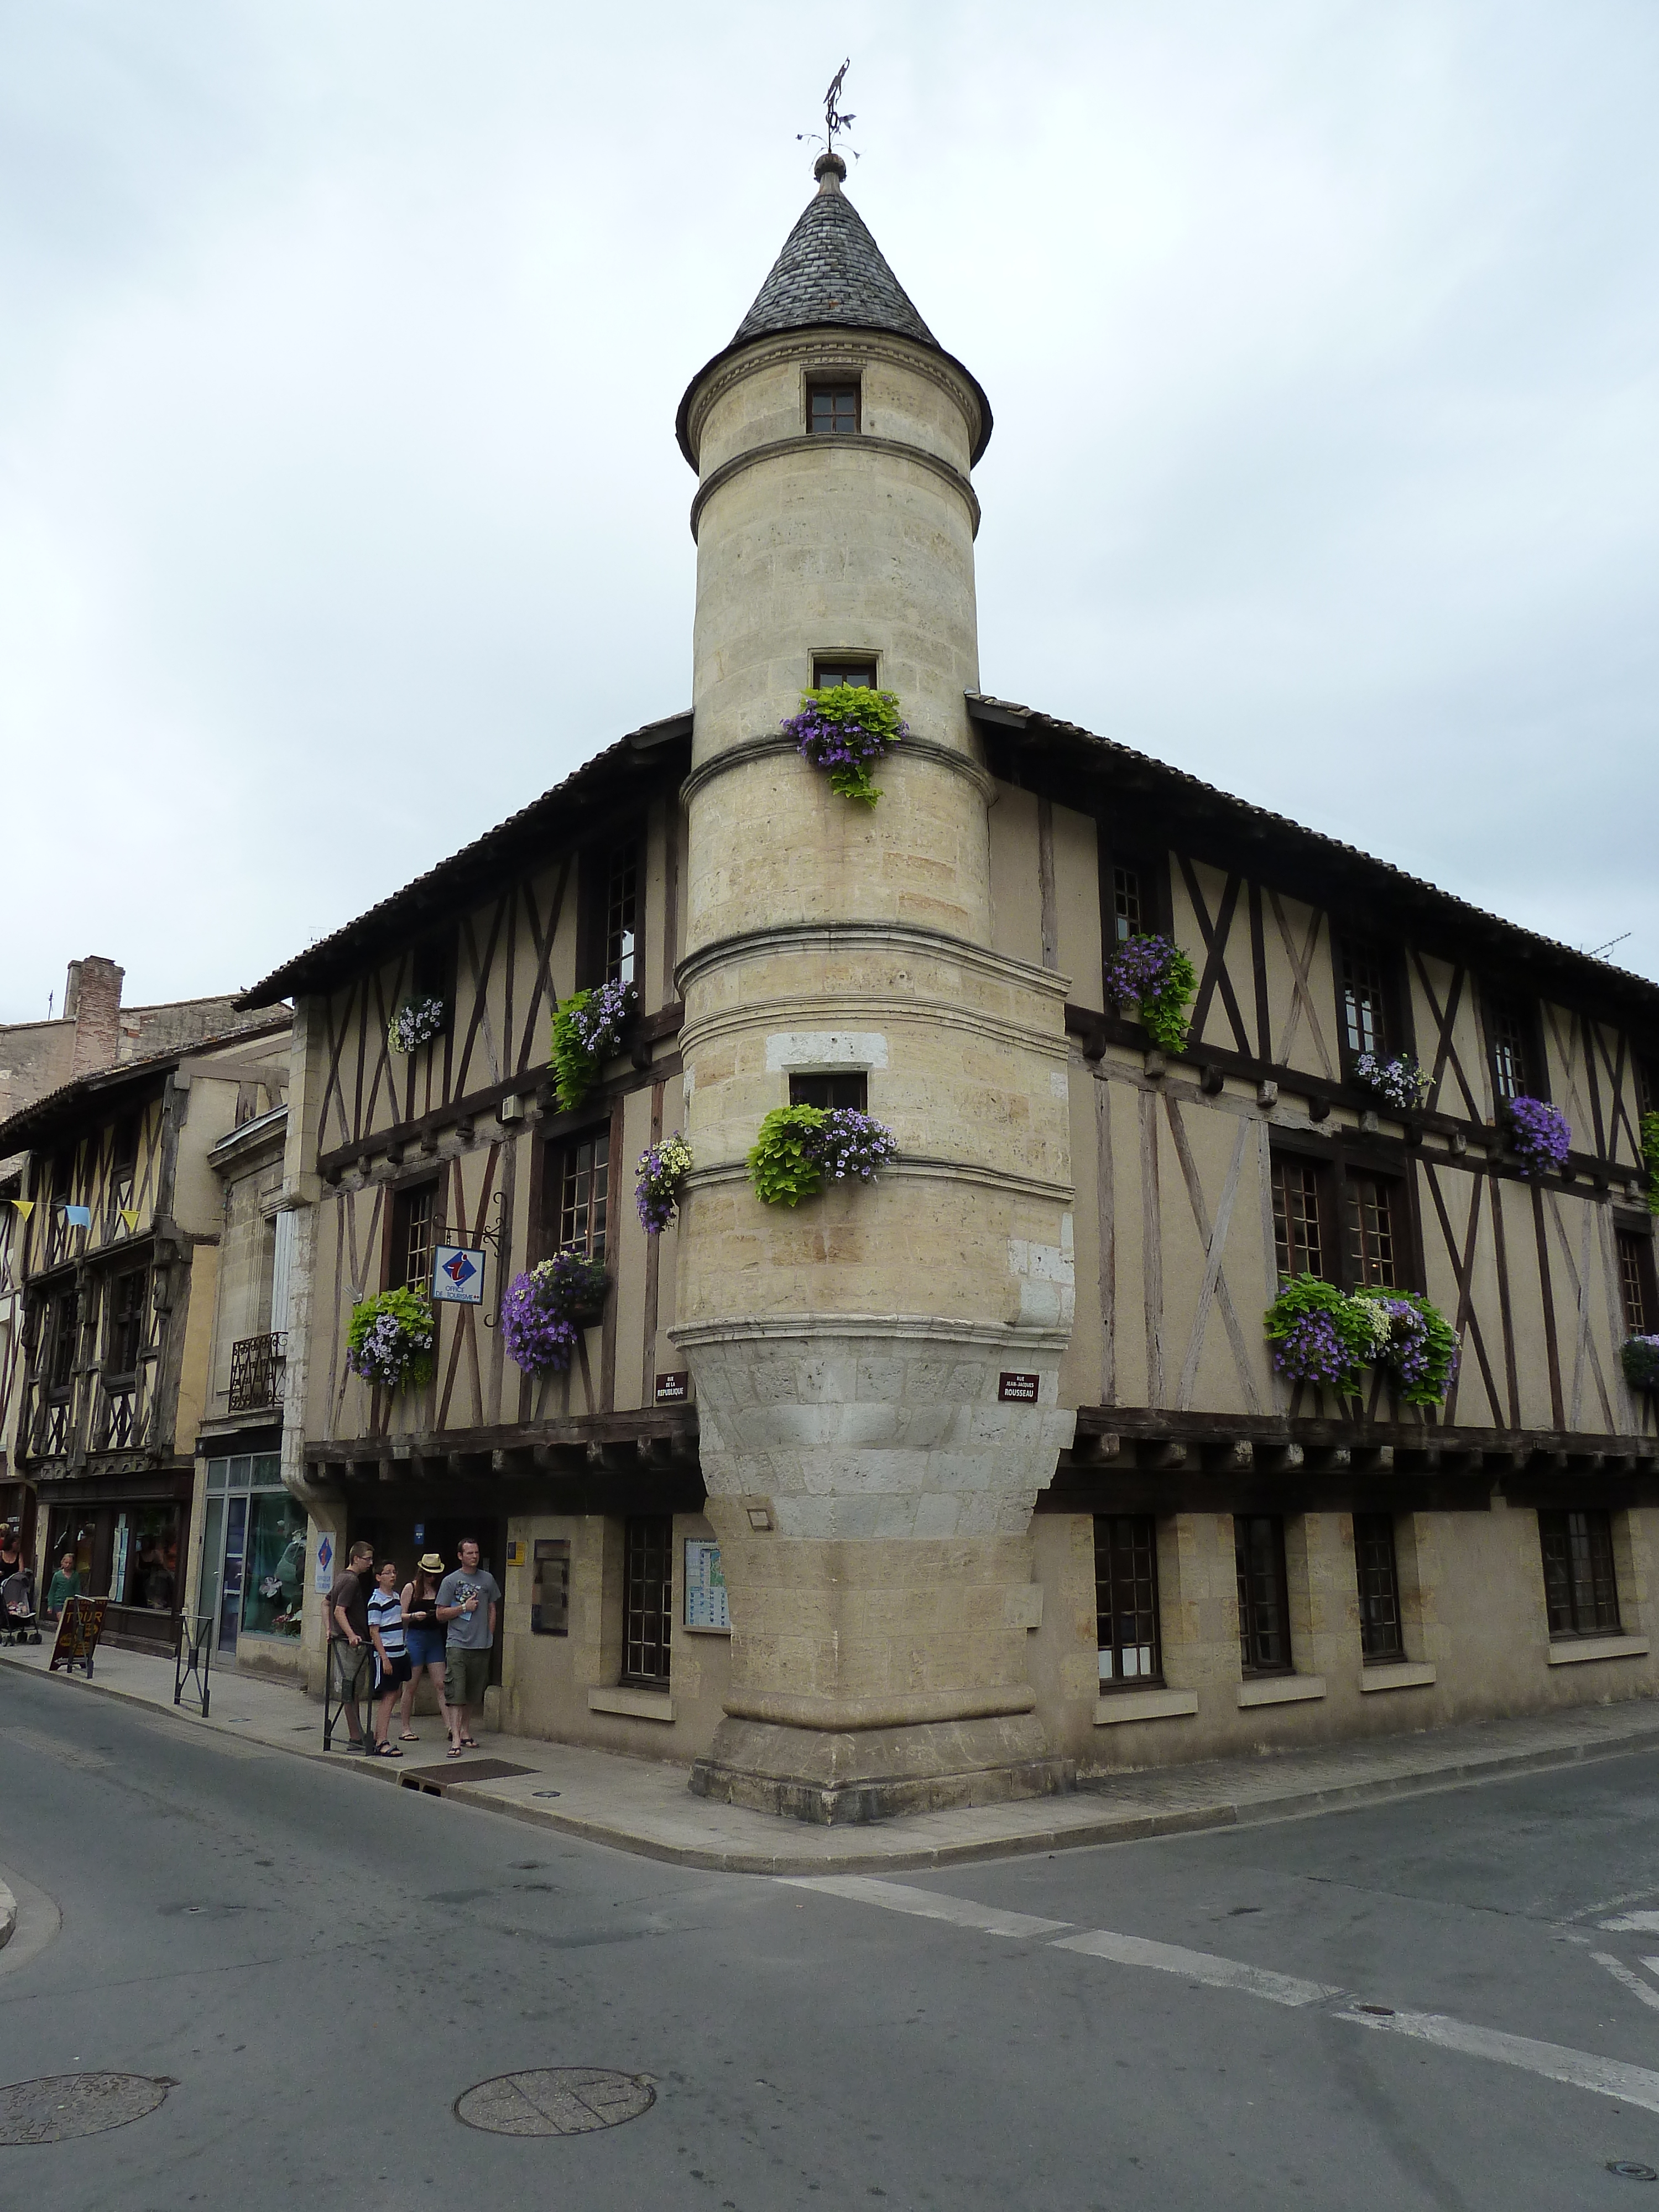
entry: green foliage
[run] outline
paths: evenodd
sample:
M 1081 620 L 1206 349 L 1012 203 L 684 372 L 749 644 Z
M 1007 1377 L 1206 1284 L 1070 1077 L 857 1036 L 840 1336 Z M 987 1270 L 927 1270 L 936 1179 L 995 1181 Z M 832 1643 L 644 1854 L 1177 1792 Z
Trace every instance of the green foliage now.
M 801 713 L 784 726 L 795 736 L 804 756 L 828 771 L 832 791 L 873 807 L 882 794 L 871 779 L 870 768 L 908 732 L 896 694 L 866 686 L 842 684 L 801 692 Z
M 432 1306 L 420 1290 L 408 1286 L 386 1291 L 355 1305 L 348 1327 L 348 1365 L 368 1380 L 394 1389 L 421 1388 L 433 1379 L 434 1323 Z
M 1331 1388 L 1344 1395 L 1353 1395 L 1359 1389 L 1359 1368 L 1374 1356 L 1375 1339 L 1368 1315 L 1352 1310 L 1353 1304 L 1334 1285 L 1305 1273 L 1285 1279 L 1264 1316 L 1264 1328 L 1281 1372 Z
M 1639 1128 L 1642 1158 L 1648 1174 L 1648 1208 L 1650 1213 L 1659 1214 L 1659 1110 L 1646 1112 L 1640 1117 Z
M 600 1063 L 588 1048 L 576 1025 L 576 1017 L 586 1007 L 593 994 L 586 990 L 574 993 L 556 1009 L 552 1019 L 550 1052 L 559 1106 L 563 1111 L 578 1109 L 598 1079 Z
M 763 1203 L 795 1206 L 804 1199 L 817 1195 L 823 1188 L 823 1169 L 806 1148 L 810 1133 L 823 1126 L 824 1110 L 808 1106 L 776 1108 L 766 1115 L 746 1159 L 752 1187 Z
M 1454 1329 L 1437 1307 L 1419 1293 L 1399 1290 L 1358 1293 L 1351 1303 L 1379 1305 L 1390 1319 L 1387 1342 L 1377 1360 L 1394 1372 L 1403 1401 L 1412 1405 L 1437 1407 L 1443 1403 L 1459 1361 L 1459 1343 Z
M 1188 1024 L 1186 1009 L 1197 991 L 1197 976 L 1189 957 L 1176 947 L 1167 981 L 1156 998 L 1140 1001 L 1140 1018 L 1145 1027 L 1162 1048 L 1170 1053 L 1180 1053 L 1187 1041 Z

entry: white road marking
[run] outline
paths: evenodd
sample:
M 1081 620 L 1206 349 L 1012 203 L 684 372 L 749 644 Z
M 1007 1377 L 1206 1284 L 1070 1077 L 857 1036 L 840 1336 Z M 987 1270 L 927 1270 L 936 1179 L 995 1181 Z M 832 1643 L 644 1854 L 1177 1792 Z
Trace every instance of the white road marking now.
M 1659 1911 L 1638 1911 L 1601 1920 L 1597 1924 L 1605 1932 L 1659 1933 Z
M 1331 2015 L 1343 2023 L 1422 2040 L 1442 2049 L 1483 2058 L 1659 2113 L 1659 2073 L 1591 2053 L 1472 2025 L 1445 2015 L 1403 2010 L 1387 2012 L 1358 2009 L 1349 1991 L 1180 1947 L 1101 1929 L 1059 1936 L 1071 1923 L 993 1908 L 947 1894 L 865 1876 L 777 1877 L 787 1885 L 990 1933 L 1018 1937 L 1051 1936 L 1051 1948 L 1178 1975 L 1192 1984 L 1229 1990 L 1294 2008 L 1334 2003 L 1344 2007 Z M 1612 1954 L 1593 1952 L 1593 1959 L 1657 2009 L 1659 1996 Z M 1642 1961 L 1659 1973 L 1659 1958 Z
M 1651 1987 L 1615 1956 L 1601 1952 L 1592 1952 L 1592 1959 L 1641 2001 L 1656 2009 L 1659 2009 L 1659 1990 Z M 1644 1965 L 1656 1962 L 1644 1960 Z
M 872 1878 L 850 1876 L 780 1877 L 786 1884 L 996 1935 L 1018 1938 L 1051 1936 L 1074 1923 L 989 1907 L 951 1895 Z
M 1164 1972 L 1209 1986 L 1235 1990 L 1280 2004 L 1297 2007 L 1348 1998 L 1347 1991 L 1186 1948 L 1105 1930 L 1093 1930 L 1058 1940 L 1052 1947 Z
M 1659 2074 L 1593 2054 L 1473 2026 L 1441 2015 L 1399 2011 L 1387 2016 L 1345 2012 L 1335 2016 L 1351 2025 L 1412 2037 L 1446 2049 L 1516 2067 L 1550 2079 L 1659 2113 Z

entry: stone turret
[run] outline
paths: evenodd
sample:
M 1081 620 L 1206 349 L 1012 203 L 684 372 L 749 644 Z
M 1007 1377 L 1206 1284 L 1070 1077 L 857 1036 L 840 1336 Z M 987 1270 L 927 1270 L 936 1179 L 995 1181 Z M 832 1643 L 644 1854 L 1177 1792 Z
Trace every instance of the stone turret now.
M 732 342 L 695 377 L 679 410 L 680 442 L 700 479 L 691 513 L 698 550 L 683 1054 L 695 1169 L 684 1214 L 676 1334 L 696 1381 L 708 1512 L 720 1534 L 734 1629 L 727 1715 L 693 1780 L 705 1792 L 813 1818 L 838 1820 L 1058 1788 L 1065 1778 L 1036 1720 L 1024 1654 L 1039 1600 L 1030 1583 L 1030 1515 L 1073 1425 L 1056 1398 L 1073 1301 L 1064 978 L 991 951 L 988 810 L 992 793 L 963 702 L 978 684 L 973 546 L 980 514 L 969 473 L 990 436 L 991 411 L 975 378 L 933 338 L 842 189 L 846 168 L 833 153 L 817 162 L 817 189 Z M 743 1164 L 763 1114 L 789 1099 L 791 1075 L 863 1074 L 871 1113 L 895 1131 L 902 1157 L 874 1186 L 836 1189 L 793 1210 L 760 1204 Z M 838 797 L 778 729 L 824 665 L 864 665 L 899 697 L 911 733 L 880 766 L 875 809 Z

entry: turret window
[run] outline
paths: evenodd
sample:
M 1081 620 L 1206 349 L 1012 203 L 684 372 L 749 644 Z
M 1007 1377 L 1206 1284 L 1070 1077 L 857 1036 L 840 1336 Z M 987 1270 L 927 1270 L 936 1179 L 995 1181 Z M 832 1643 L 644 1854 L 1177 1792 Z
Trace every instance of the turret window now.
M 825 384 L 811 386 L 809 390 L 808 421 L 811 433 L 822 434 L 856 434 L 860 429 L 860 392 L 857 383 Z
M 820 690 L 847 684 L 877 689 L 877 664 L 873 659 L 833 655 L 817 655 L 813 661 L 813 688 Z
M 791 1074 L 790 1079 L 790 1106 L 808 1106 L 825 1110 L 849 1110 L 867 1113 L 867 1075 L 863 1071 L 833 1073 Z

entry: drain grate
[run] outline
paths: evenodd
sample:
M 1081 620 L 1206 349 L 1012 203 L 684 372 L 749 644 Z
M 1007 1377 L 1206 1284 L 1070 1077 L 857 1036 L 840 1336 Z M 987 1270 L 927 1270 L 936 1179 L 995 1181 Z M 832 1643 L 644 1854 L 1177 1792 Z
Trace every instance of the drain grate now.
M 466 1763 L 463 1761 L 408 1769 L 399 1773 L 398 1779 L 403 1787 L 442 1796 L 447 1789 L 457 1784 L 521 1776 L 534 1770 L 507 1761 L 486 1759 Z
M 462 2123 L 481 2130 L 516 2136 L 549 2136 L 577 2135 L 618 2125 L 643 2113 L 655 2102 L 655 2090 L 648 2077 L 592 2068 L 554 2068 L 507 2075 L 477 2084 L 455 2101 L 454 2112 Z
M 170 2078 L 116 2073 L 88 2073 L 43 2078 L 0 2088 L 0 2146 L 38 2145 L 69 2140 L 123 2126 L 159 2108 L 174 2081 Z

